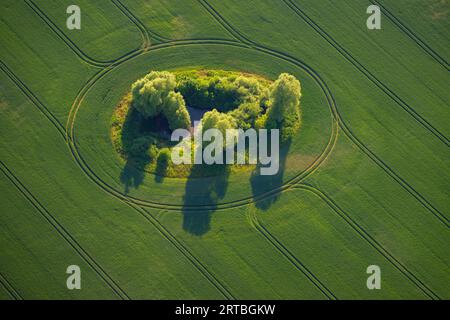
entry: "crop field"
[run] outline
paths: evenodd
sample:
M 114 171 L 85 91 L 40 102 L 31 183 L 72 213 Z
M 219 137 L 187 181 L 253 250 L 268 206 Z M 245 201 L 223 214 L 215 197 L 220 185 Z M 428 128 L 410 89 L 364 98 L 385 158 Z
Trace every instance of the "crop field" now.
M 450 66 L 450 1 L 444 0 L 98 0 L 1 0 L 0 25 L 0 300 L 68 299 L 450 299 Z M 288 146 L 281 147 L 280 169 L 276 175 L 256 175 L 250 169 L 217 176 L 162 177 L 133 167 L 115 152 L 111 138 L 111 118 L 115 109 L 136 80 L 155 70 L 194 70 L 225 70 L 255 74 L 274 82 L 281 73 L 289 73 L 301 82 L 301 126 Z M 367 9 L 372 4 L 381 7 L 381 30 L 367 30 Z M 66 8 L 74 3 L 81 9 L 81 29 L 68 30 Z M 68 290 L 66 268 L 75 264 L 81 271 L 81 290 Z M 375 265 L 381 270 L 381 288 L 369 289 L 367 267 Z

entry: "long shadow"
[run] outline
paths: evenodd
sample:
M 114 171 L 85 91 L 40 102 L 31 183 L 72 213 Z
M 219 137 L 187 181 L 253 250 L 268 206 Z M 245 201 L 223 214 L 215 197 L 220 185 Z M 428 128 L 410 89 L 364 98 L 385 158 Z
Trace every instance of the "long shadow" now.
M 283 185 L 283 179 L 286 163 L 287 156 L 291 145 L 291 140 L 289 140 L 280 146 L 279 165 L 279 171 L 274 175 L 261 175 L 260 170 L 262 166 L 259 163 L 252 173 L 250 180 L 252 188 L 252 192 L 253 198 L 256 198 L 263 193 L 267 192 L 280 187 Z M 279 199 L 280 193 L 275 195 L 255 202 L 255 206 L 260 209 L 265 211 L 269 209 L 271 205 L 275 203 Z
M 126 163 L 120 174 L 120 180 L 124 185 L 124 192 L 128 193 L 131 188 L 138 188 L 143 182 L 145 175 L 145 168 L 152 160 L 152 156 L 149 152 L 150 145 L 155 142 L 155 138 L 148 134 L 159 130 L 166 134 L 165 128 L 169 126 L 164 118 L 143 118 L 140 113 L 130 107 L 123 125 L 121 140 L 123 154 L 126 160 Z M 158 172 L 163 174 L 167 165 L 163 160 L 158 165 Z
M 194 235 L 200 236 L 209 231 L 210 227 L 211 214 L 215 211 L 218 201 L 224 197 L 228 186 L 228 179 L 230 169 L 228 165 L 214 165 L 215 176 L 199 178 L 201 172 L 206 169 L 211 172 L 211 166 L 206 166 L 210 168 L 205 168 L 206 165 L 194 165 L 189 176 L 185 189 L 183 213 L 183 229 L 188 232 Z M 204 205 L 206 204 L 210 205 L 209 209 L 201 210 L 191 210 L 189 206 Z

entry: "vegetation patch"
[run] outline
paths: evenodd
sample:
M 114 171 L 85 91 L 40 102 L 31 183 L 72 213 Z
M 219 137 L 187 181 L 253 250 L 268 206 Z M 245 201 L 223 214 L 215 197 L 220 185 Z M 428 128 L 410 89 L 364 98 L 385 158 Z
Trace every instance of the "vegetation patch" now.
M 272 81 L 257 75 L 233 71 L 215 70 L 185 70 L 176 72 L 160 71 L 153 71 L 132 84 L 130 92 L 125 95 L 113 113 L 111 124 L 111 136 L 114 147 L 124 161 L 138 169 L 153 173 L 161 178 L 166 177 L 191 177 L 195 172 L 195 176 L 212 176 L 224 173 L 223 165 L 198 165 L 190 164 L 174 165 L 171 161 L 171 148 L 178 144 L 170 139 L 172 131 L 178 129 L 188 129 L 192 131 L 195 123 L 200 122 L 203 130 L 215 128 L 223 132 L 227 129 L 280 129 L 280 143 L 288 143 L 300 127 L 301 119 L 300 103 L 301 91 L 300 83 L 294 76 L 284 73 L 280 74 L 277 80 Z M 253 170 L 256 165 L 244 164 L 228 166 L 227 171 Z M 202 167 L 201 170 L 192 170 L 193 166 Z

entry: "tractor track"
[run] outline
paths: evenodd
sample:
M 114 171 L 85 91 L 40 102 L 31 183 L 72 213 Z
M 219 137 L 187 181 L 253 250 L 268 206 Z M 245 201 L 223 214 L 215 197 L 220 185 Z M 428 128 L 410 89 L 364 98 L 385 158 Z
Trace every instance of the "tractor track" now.
M 293 254 L 288 248 L 271 233 L 268 229 L 261 224 L 256 214 L 255 210 L 248 210 L 249 217 L 250 223 L 272 246 L 277 250 L 299 271 L 304 274 L 309 281 L 324 295 L 330 300 L 337 300 L 338 298 L 332 293 L 330 289 L 325 286 L 314 273 Z
M 131 202 L 129 197 L 112 192 L 113 195 L 132 207 L 137 211 L 144 215 L 143 211 L 147 213 L 145 216 L 166 238 L 228 299 L 234 299 L 233 295 L 220 282 L 195 256 L 161 225 L 158 227 L 158 222 L 153 216 L 149 219 L 149 212 L 143 208 L 137 208 L 136 205 L 140 206 L 145 205 L 136 200 Z M 302 179 L 307 175 L 309 171 L 314 170 L 320 163 L 326 159 L 331 152 L 337 140 L 338 129 L 337 122 L 332 122 L 332 134 L 324 153 L 318 157 L 314 163 L 296 179 Z M 78 107 L 86 94 L 93 85 L 110 71 L 112 70 L 114 66 L 110 66 L 96 73 L 88 82 L 88 85 L 81 89 L 77 97 L 79 101 Z M 75 150 L 72 154 L 77 162 L 85 173 L 102 189 L 111 194 L 110 190 L 104 187 L 100 181 L 102 181 L 95 173 L 94 171 L 90 170 L 91 175 L 84 168 L 83 164 L 90 169 L 82 157 Z M 241 206 L 273 195 L 283 191 L 290 187 L 297 182 L 294 178 L 290 183 L 276 190 L 273 190 L 255 199 L 251 197 L 245 203 L 241 203 L 229 205 L 227 207 Z M 310 280 L 315 277 L 307 272 L 307 271 L 296 258 L 288 254 L 287 257 L 298 269 L 305 273 Z M 225 41 L 213 40 L 197 40 L 194 44 L 219 44 L 223 45 Z M 328 297 L 334 298 L 328 292 L 326 288 L 324 289 L 319 280 L 313 280 L 313 283 Z M 68 121 L 71 125 L 72 131 L 76 116 L 76 112 L 74 113 L 72 107 Z M 67 143 L 75 147 L 75 143 L 70 137 L 69 126 L 66 127 Z M 210 207 L 204 206 L 194 207 L 191 210 L 205 209 Z M 162 204 L 156 208 L 167 210 L 167 204 Z M 190 45 L 189 41 L 179 41 L 179 44 Z M 167 45 L 160 45 L 160 47 L 169 47 L 175 45 L 173 42 Z M 286 248 L 280 251 L 285 255 Z M 131 55 L 130 60 L 138 55 Z M 179 210 L 178 205 L 174 210 Z M 229 46 L 233 43 L 227 43 Z M 73 107 L 78 104 L 74 103 Z
M 357 139 L 343 121 L 337 109 L 335 101 L 328 87 L 319 75 L 312 69 L 299 60 L 282 52 L 259 45 L 245 37 L 238 31 L 230 25 L 219 15 L 227 25 L 226 29 L 243 44 L 233 42 L 222 39 L 192 39 L 188 40 L 172 41 L 158 45 L 152 46 L 153 50 L 168 47 L 182 45 L 197 45 L 206 44 L 229 45 L 245 48 L 251 48 L 261 52 L 286 61 L 304 69 L 307 73 L 315 79 L 325 94 L 329 103 L 335 122 L 356 145 L 379 166 L 428 209 L 442 215 L 439 211 L 435 208 L 385 164 Z M 103 69 L 91 78 L 85 86 L 80 91 L 71 109 L 67 122 L 72 128 L 66 127 L 66 140 L 72 154 L 82 170 L 98 185 L 107 192 L 125 202 L 131 206 L 136 206 L 151 207 L 169 210 L 180 210 L 179 206 L 175 207 L 131 198 L 123 194 L 112 191 L 107 184 L 103 185 L 104 181 L 97 177 L 82 158 L 78 158 L 79 154 L 76 146 L 74 134 L 74 125 L 77 112 L 85 95 L 95 83 L 116 66 L 147 52 L 143 50 L 138 50 L 113 61 L 107 65 L 102 65 Z M 251 198 L 239 203 L 229 203 L 222 207 L 214 206 L 215 209 L 219 209 L 240 206 L 260 200 L 286 190 L 294 186 L 305 178 L 319 166 L 327 157 L 331 152 L 336 140 L 330 139 L 328 149 L 326 155 L 322 154 L 316 162 L 312 164 L 310 170 L 306 170 L 277 190 L 266 193 L 259 198 Z M 210 209 L 210 206 L 197 206 L 187 209 L 197 210 L 202 209 Z M 268 240 L 275 244 L 279 244 L 277 239 L 269 236 Z M 282 251 L 293 259 L 294 257 L 287 249 Z M 205 1 L 199 0 L 204 6 L 212 7 Z M 207 10 L 214 16 L 215 9 Z M 93 176 L 85 169 L 83 165 L 87 167 L 94 176 Z M 337 128 L 334 135 L 337 139 Z M 147 212 L 144 207 L 141 209 Z M 224 27 L 224 23 L 219 22 Z
M 424 118 L 392 90 L 372 73 L 361 63 L 346 49 L 341 45 L 302 10 L 291 0 L 282 0 L 293 12 L 312 28 L 335 49 L 362 74 L 374 84 L 384 93 L 407 113 L 417 122 L 437 138 L 448 147 L 450 147 L 450 142 L 447 137 L 443 134 Z
M 124 6 L 120 0 L 111 0 L 112 3 L 121 11 L 123 15 L 129 19 L 139 30 L 141 34 L 142 40 L 142 48 L 148 48 L 151 44 L 148 31 L 140 20 L 129 11 L 127 7 Z
M 129 10 L 125 4 L 124 4 L 119 0 L 111 0 L 123 13 L 125 15 L 138 27 L 142 34 L 144 43 L 143 47 L 148 47 L 152 44 L 151 43 L 149 38 L 151 37 L 160 42 L 164 42 L 171 41 L 171 39 L 162 36 L 155 32 L 148 29 L 141 20 L 134 15 L 131 10 Z
M 333 114 L 346 136 L 364 153 L 398 183 L 415 198 L 441 222 L 448 228 L 449 224 L 448 219 L 404 180 L 399 176 L 386 164 L 379 158 L 357 138 L 343 120 L 337 107 L 334 97 L 326 84 L 316 71 L 308 67 L 310 75 L 316 78 L 321 87 L 326 93 L 327 98 L 331 97 L 332 101 L 331 105 Z M 228 28 L 232 30 L 230 33 L 239 40 L 256 49 L 265 52 L 270 52 L 274 55 L 280 55 L 284 60 L 289 61 L 297 65 L 303 64 L 300 60 L 281 52 L 259 45 L 253 41 L 242 35 L 240 39 L 241 33 L 228 23 L 210 4 L 207 5 L 212 9 L 207 11 L 221 24 L 225 23 Z M 429 289 L 426 285 L 416 278 L 413 274 L 408 271 L 408 278 L 417 286 L 429 296 L 434 299 L 439 297 Z M 267 229 L 257 228 L 259 232 L 263 234 L 269 241 L 270 236 Z M 398 262 L 397 268 L 402 267 L 407 271 L 396 259 L 385 250 L 393 260 L 387 260 L 393 263 L 392 261 Z M 252 223 L 259 223 L 256 213 Z M 197 0 L 203 3 L 207 3 L 206 0 Z M 373 239 L 368 233 L 366 235 Z
M 37 199 L 29 190 L 12 172 L 0 159 L 0 170 L 17 189 L 30 203 L 41 215 L 78 254 L 97 274 L 113 291 L 117 296 L 124 300 L 129 300 L 130 298 L 125 292 L 108 274 L 94 259 L 60 223 L 54 217 Z
M 165 228 L 146 210 L 135 205 L 124 199 L 119 199 L 123 202 L 131 207 L 146 218 L 163 236 L 191 262 L 194 266 L 215 288 L 219 290 L 224 297 L 228 299 L 236 299 L 225 286 L 201 263 L 199 259 L 194 256 L 188 249 Z M 57 230 L 64 239 L 71 244 L 80 256 L 93 268 L 92 264 L 87 261 L 83 255 L 73 245 L 68 239 L 75 241 L 71 235 L 64 229 L 61 231 L 57 228 L 60 226 L 50 213 L 45 209 L 27 189 L 23 187 L 30 196 L 27 196 L 20 188 L 21 183 L 20 182 L 4 164 L 0 160 L 0 169 L 19 190 L 32 204 Z M 62 133 L 59 126 L 52 122 L 52 123 L 61 134 L 64 140 L 66 139 L 65 130 L 64 128 Z M 18 87 L 22 89 L 22 85 L 26 87 L 21 80 L 17 78 L 17 81 L 13 81 Z M 29 98 L 39 109 L 43 114 L 44 112 L 37 103 L 38 100 L 33 99 Z M 8 76 L 16 78 L 8 68 L 8 72 L 2 68 L 2 69 Z M 55 118 L 49 111 L 49 116 L 47 117 L 49 120 Z M 2 168 L 3 165 L 9 174 L 10 173 L 14 178 L 10 177 Z M 51 222 L 45 213 L 48 213 L 52 218 Z M 3 63 L 0 59 L 0 67 L 3 67 Z M 106 279 L 100 274 L 99 274 L 104 281 Z M 30 90 L 30 95 L 34 97 L 34 95 Z M 91 79 L 95 79 L 98 74 L 97 74 Z M 25 90 L 21 90 L 28 96 Z M 37 203 L 37 204 L 33 202 L 34 199 Z M 91 257 L 91 261 L 95 262 Z M 80 247 L 82 252 L 84 250 Z
M 55 127 L 62 136 L 65 139 L 65 129 L 63 125 L 59 121 L 45 106 L 36 96 L 12 71 L 1 59 L 0 61 L 0 68 L 10 79 L 22 92 L 41 112 Z
M 323 192 L 316 188 L 308 184 L 302 183 L 295 186 L 296 189 L 307 190 L 320 198 L 341 218 L 362 238 L 366 241 L 378 252 L 397 269 L 405 276 L 425 294 L 432 299 L 436 299 L 440 300 L 441 298 L 434 292 L 422 281 L 410 271 L 396 258 L 387 250 L 374 238 L 360 225 L 338 206 L 334 200 Z
M 283 186 L 271 190 L 255 197 L 251 196 L 237 200 L 215 205 L 192 205 L 188 206 L 164 203 L 139 199 L 125 194 L 116 190 L 97 175 L 89 166 L 79 151 L 76 143 L 74 126 L 77 113 L 85 96 L 96 82 L 108 72 L 112 70 L 112 68 L 100 73 L 93 79 L 81 90 L 74 103 L 71 110 L 67 128 L 67 141 L 72 154 L 75 160 L 80 166 L 83 171 L 99 186 L 107 192 L 123 200 L 128 201 L 141 206 L 169 210 L 206 210 L 231 208 L 243 206 L 253 202 L 261 200 L 289 188 L 294 184 L 303 179 L 322 162 L 327 157 L 335 143 L 337 136 L 337 125 L 332 124 L 332 134 L 325 150 L 308 168 L 296 176 L 285 182 Z M 246 48 L 246 46 L 232 41 L 218 40 L 203 40 L 192 41 L 176 41 L 166 44 L 160 44 L 152 47 L 149 51 L 152 51 L 173 46 L 206 44 L 213 45 L 229 45 Z M 327 98 L 328 103 L 332 101 L 329 96 Z
M 90 57 L 81 50 L 70 38 L 66 36 L 64 32 L 56 26 L 46 14 L 31 0 L 25 0 L 25 2 L 43 21 L 66 45 L 68 47 L 82 60 L 88 64 L 92 66 L 102 68 L 107 66 L 111 64 L 106 61 L 101 61 L 94 59 Z
M 369 3 L 378 5 L 387 18 L 394 24 L 406 35 L 414 42 L 432 58 L 443 67 L 448 71 L 450 71 L 449 63 L 436 51 L 418 36 L 417 36 L 413 30 L 408 27 L 398 18 L 383 4 L 378 0 L 369 0 Z
M 191 252 L 187 246 L 186 246 L 169 231 L 163 224 L 159 222 L 157 218 L 146 209 L 135 205 L 131 203 L 127 202 L 125 203 L 137 211 L 161 233 L 184 257 L 207 279 L 226 299 L 231 300 L 236 300 L 236 298 L 225 286 L 217 277 L 213 275 L 203 263 Z M 167 210 L 161 210 L 160 213 L 164 211 Z
M 365 144 L 360 141 L 347 125 L 344 121 L 338 109 L 333 95 L 327 85 L 321 77 L 315 70 L 308 66 L 298 59 L 280 51 L 263 46 L 256 43 L 244 36 L 245 37 L 240 40 L 256 50 L 258 50 L 280 58 L 301 67 L 317 81 L 328 97 L 332 99 L 332 104 L 331 104 L 333 115 L 338 122 L 345 135 L 364 153 L 384 171 L 425 207 L 429 211 L 441 222 L 448 228 L 450 227 L 449 219 L 436 208 L 418 192 L 407 182 L 402 178 L 383 161 L 370 150 Z M 228 27 L 234 30 L 233 35 L 238 37 L 241 33 L 228 23 L 226 23 Z M 225 19 L 221 16 L 219 18 L 214 15 L 212 16 L 220 23 Z M 197 0 L 202 2 L 206 2 L 206 0 Z M 213 10 L 210 12 L 218 12 Z
M 90 65 L 99 68 L 104 68 L 109 66 L 133 54 L 137 53 L 146 48 L 147 44 L 146 40 L 147 38 L 146 34 L 141 29 L 136 20 L 130 19 L 138 28 L 145 42 L 140 46 L 143 48 L 137 48 L 126 53 L 122 55 L 115 59 L 101 61 L 90 57 L 77 46 L 75 42 L 70 39 L 45 13 L 42 9 L 41 9 L 31 0 L 25 0 L 25 2 L 43 21 L 78 57 L 85 62 Z M 120 5 L 113 3 L 120 9 L 121 9 Z M 125 12 L 121 10 L 124 14 L 128 16 Z
M 17 300 L 24 300 L 20 293 L 15 289 L 12 285 L 0 271 L 0 282 L 3 286 L 12 299 Z

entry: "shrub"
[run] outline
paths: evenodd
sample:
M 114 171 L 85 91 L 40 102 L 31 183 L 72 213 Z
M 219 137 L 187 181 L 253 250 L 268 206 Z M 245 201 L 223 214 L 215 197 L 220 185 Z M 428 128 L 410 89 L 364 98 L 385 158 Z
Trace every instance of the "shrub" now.
M 131 156 L 135 157 L 139 157 L 144 158 L 147 153 L 147 151 L 149 147 L 149 142 L 147 138 L 145 137 L 142 137 L 134 139 L 129 148 L 128 152 Z
M 249 102 L 255 102 L 260 100 L 260 95 L 265 91 L 265 87 L 259 79 L 251 77 L 231 73 L 231 75 L 226 72 L 214 71 L 208 71 L 206 76 L 197 74 L 193 72 L 185 72 L 178 76 L 178 81 L 176 91 L 181 92 L 188 106 L 200 109 L 210 109 L 214 108 L 222 112 L 226 112 L 238 108 L 242 103 Z
M 164 148 L 159 151 L 156 161 L 156 166 L 155 170 L 157 174 L 163 176 L 168 169 L 169 163 L 171 157 L 171 153 L 169 149 L 168 148 Z
M 139 111 L 143 116 L 148 117 L 155 116 L 161 113 L 168 119 L 169 126 L 172 130 L 180 128 L 189 128 L 191 124 L 188 112 L 182 95 L 174 91 L 176 84 L 175 76 L 171 73 L 165 71 L 161 72 L 153 71 L 143 78 L 136 81 L 132 86 L 132 107 Z
M 234 118 L 236 123 L 236 127 L 241 129 L 246 130 L 250 128 L 254 128 L 257 118 L 261 115 L 262 109 L 258 102 L 248 102 L 242 104 L 236 109 L 228 113 Z
M 204 114 L 202 120 L 202 127 L 203 131 L 213 128 L 219 129 L 225 138 L 227 128 L 228 129 L 232 129 L 236 128 L 236 123 L 234 119 L 231 115 L 217 111 L 216 109 L 211 110 L 213 111 L 209 111 Z
M 293 136 L 300 126 L 301 117 L 300 108 L 300 103 L 301 91 L 300 82 L 293 76 L 286 73 L 282 73 L 272 86 L 270 94 L 270 105 L 264 118 L 263 116 L 264 123 L 263 127 L 270 129 L 280 129 L 280 135 L 281 141 L 285 141 Z M 262 125 L 260 121 L 257 125 Z

